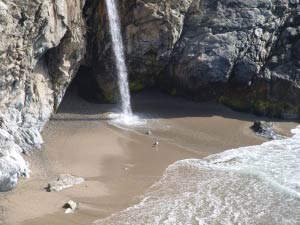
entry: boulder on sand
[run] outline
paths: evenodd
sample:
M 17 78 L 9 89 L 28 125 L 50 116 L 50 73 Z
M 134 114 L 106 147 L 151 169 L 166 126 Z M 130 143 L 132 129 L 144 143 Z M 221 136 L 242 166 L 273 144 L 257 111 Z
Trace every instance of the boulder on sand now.
M 74 213 L 74 212 L 78 207 L 78 203 L 75 202 L 71 200 L 67 202 L 63 207 L 65 210 L 66 208 L 65 212 L 66 214 L 73 213 Z
M 50 192 L 56 191 L 57 192 L 69 187 L 71 187 L 78 184 L 82 183 L 85 181 L 84 179 L 80 177 L 76 177 L 69 174 L 61 174 L 56 181 L 49 183 L 46 189 L 49 193 Z
M 285 137 L 275 132 L 273 125 L 273 123 L 264 121 L 257 120 L 259 121 L 255 121 L 251 128 L 254 132 L 260 136 L 261 136 L 270 140 L 272 140 L 283 139 Z

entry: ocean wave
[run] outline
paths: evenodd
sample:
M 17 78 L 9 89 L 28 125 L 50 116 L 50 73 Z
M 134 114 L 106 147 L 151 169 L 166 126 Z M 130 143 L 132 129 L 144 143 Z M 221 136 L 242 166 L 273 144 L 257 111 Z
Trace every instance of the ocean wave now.
M 300 128 L 292 129 L 294 136 L 286 139 L 267 142 L 261 145 L 232 149 L 219 154 L 212 155 L 202 160 L 197 159 L 181 160 L 169 166 L 166 170 L 161 179 L 145 192 L 140 203 L 121 212 L 113 215 L 105 219 L 96 221 L 97 225 L 113 224 L 132 225 L 136 224 L 167 225 L 189 225 L 220 224 L 224 225 L 237 224 L 250 225 L 254 224 L 269 225 L 280 224 L 295 225 L 300 224 Z

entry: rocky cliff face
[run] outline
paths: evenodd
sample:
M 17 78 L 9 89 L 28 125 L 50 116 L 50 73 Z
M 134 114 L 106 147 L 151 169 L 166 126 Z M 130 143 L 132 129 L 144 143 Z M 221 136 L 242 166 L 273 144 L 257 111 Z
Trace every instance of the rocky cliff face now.
M 289 117 L 296 117 L 299 111 L 299 86 L 299 75 L 300 70 L 298 57 L 299 46 L 300 10 L 298 1 L 278 1 L 264 0 L 250 1 L 233 0 L 229 1 L 198 1 L 190 10 L 186 18 L 184 33 L 174 49 L 171 61 L 167 70 L 168 78 L 176 83 L 170 87 L 176 86 L 179 90 L 201 99 L 221 97 L 221 101 L 239 109 L 251 109 L 257 113 Z
M 188 10 L 191 6 L 193 0 L 169 0 L 159 1 L 153 0 L 151 1 L 119 0 L 119 7 L 123 28 L 123 35 L 126 49 L 127 59 L 127 63 L 131 80 L 130 85 L 132 90 L 137 90 L 154 85 L 159 75 L 168 64 L 171 58 L 175 46 L 182 34 L 184 24 L 184 20 Z M 114 101 L 116 98 L 116 81 L 114 68 L 112 58 L 111 43 L 104 1 L 99 1 L 98 4 L 91 5 L 87 12 L 90 12 L 88 23 L 91 28 L 91 31 L 88 46 L 88 56 L 91 56 L 91 60 L 87 60 L 90 64 L 98 81 L 98 83 L 103 92 L 105 99 Z
M 299 85 L 300 67 L 299 60 L 300 44 L 300 9 L 298 0 L 172 0 L 120 0 L 120 9 L 128 63 L 131 79 L 131 90 L 137 90 L 148 86 L 157 85 L 167 90 L 172 94 L 184 95 L 197 100 L 216 99 L 240 110 L 252 110 L 258 113 L 277 116 L 294 117 L 298 116 L 299 110 Z M 110 100 L 115 98 L 115 80 L 112 69 L 110 41 L 103 1 L 91 10 L 90 22 L 93 32 L 89 45 L 93 59 L 91 65 L 106 98 Z
M 28 174 L 27 166 L 20 153 L 25 153 L 33 146 L 39 146 L 42 142 L 40 132 L 44 124 L 58 105 L 67 87 L 82 61 L 85 51 L 85 24 L 82 16 L 83 0 L 38 0 L 32 1 L 0 0 L 0 72 L 1 76 L 0 83 L 0 191 L 8 190 L 15 186 L 19 176 Z
M 300 97 L 300 11 L 299 0 L 118 0 L 121 17 L 128 67 L 130 74 L 130 89 L 137 90 L 154 86 L 164 89 L 175 95 L 183 95 L 196 100 L 214 99 L 241 110 L 251 110 L 257 113 L 275 116 L 295 117 L 299 115 Z M 26 152 L 33 146 L 39 146 L 42 142 L 40 132 L 44 124 L 59 105 L 67 87 L 75 75 L 80 65 L 84 64 L 81 77 L 83 87 L 97 85 L 96 89 L 100 89 L 103 98 L 108 101 L 114 101 L 118 98 L 114 66 L 112 60 L 111 43 L 104 0 L 55 0 L 36 0 L 32 1 L 0 0 L 0 164 L 0 191 L 8 190 L 15 186 L 19 176 L 28 174 L 27 166 L 21 155 Z

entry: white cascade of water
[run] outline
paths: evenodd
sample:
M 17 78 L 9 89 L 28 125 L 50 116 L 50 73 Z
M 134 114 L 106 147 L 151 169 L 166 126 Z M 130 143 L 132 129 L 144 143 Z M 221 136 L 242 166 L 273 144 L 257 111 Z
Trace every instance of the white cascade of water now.
M 122 110 L 122 114 L 127 117 L 132 117 L 132 111 L 130 101 L 130 95 L 128 81 L 128 74 L 125 59 L 123 41 L 121 33 L 120 24 L 120 20 L 115 0 L 105 0 L 109 19 L 109 23 L 113 49 L 115 57 L 115 62 L 117 70 L 118 76 L 118 85 L 120 93 L 121 99 Z

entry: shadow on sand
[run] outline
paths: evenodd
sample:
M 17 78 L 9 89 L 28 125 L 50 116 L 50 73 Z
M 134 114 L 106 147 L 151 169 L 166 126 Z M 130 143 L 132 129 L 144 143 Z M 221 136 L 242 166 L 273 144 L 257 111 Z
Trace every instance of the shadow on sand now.
M 261 117 L 248 113 L 238 112 L 215 102 L 196 102 L 180 97 L 176 97 L 168 95 L 157 90 L 153 90 L 151 91 L 144 91 L 133 94 L 131 98 L 133 112 L 140 117 L 144 119 L 166 119 L 192 117 L 214 117 L 214 116 L 245 121 L 263 120 L 277 122 L 286 121 L 281 119 Z M 51 119 L 52 120 L 78 121 L 83 120 L 91 121 L 96 120 L 101 120 L 101 114 L 108 112 L 119 112 L 121 108 L 116 104 L 110 104 L 90 102 L 79 96 L 75 88 L 69 88 L 58 110 L 58 113 L 53 115 Z M 299 122 L 294 119 L 289 122 Z

